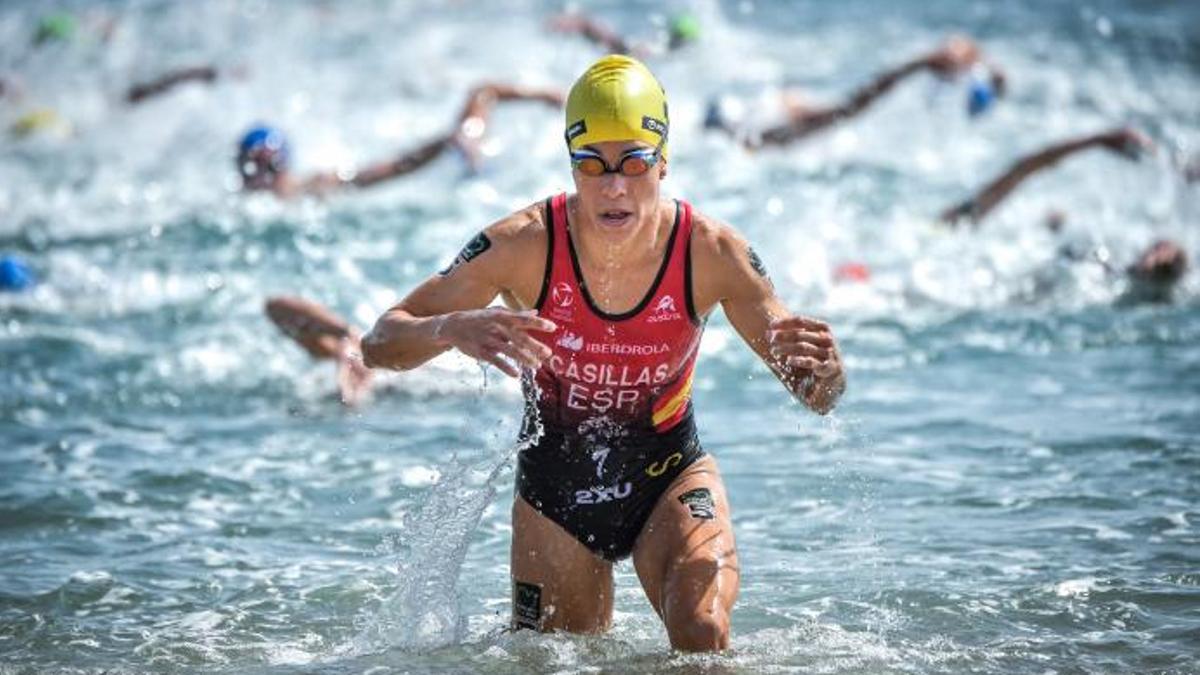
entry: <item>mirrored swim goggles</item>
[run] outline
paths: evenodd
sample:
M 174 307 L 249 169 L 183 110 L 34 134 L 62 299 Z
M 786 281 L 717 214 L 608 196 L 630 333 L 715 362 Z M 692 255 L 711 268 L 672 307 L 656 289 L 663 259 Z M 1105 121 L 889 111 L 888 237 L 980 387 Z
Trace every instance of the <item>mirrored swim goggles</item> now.
M 264 146 L 260 146 L 247 152 L 240 153 L 237 159 L 238 169 L 244 177 L 256 177 L 260 175 L 277 175 L 287 168 L 287 159 L 284 154 Z
M 598 177 L 608 174 L 618 173 L 627 177 L 634 177 L 643 175 L 659 162 L 665 140 L 665 136 L 660 139 L 657 146 L 653 149 L 639 148 L 628 151 L 620 157 L 615 168 L 610 166 L 600 154 L 586 149 L 577 150 L 570 153 L 572 168 L 589 177 Z

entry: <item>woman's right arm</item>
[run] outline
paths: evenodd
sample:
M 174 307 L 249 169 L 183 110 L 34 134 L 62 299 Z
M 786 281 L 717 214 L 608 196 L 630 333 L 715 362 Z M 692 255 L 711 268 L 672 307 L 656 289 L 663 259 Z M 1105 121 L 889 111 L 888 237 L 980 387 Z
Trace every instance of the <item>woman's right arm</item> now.
M 536 315 L 533 310 L 517 311 L 499 307 L 455 311 L 424 317 L 414 315 L 405 309 L 401 303 L 384 314 L 362 342 L 365 365 L 374 368 L 381 367 L 402 370 L 413 369 L 452 347 L 475 359 L 489 363 L 510 376 L 517 377 L 522 367 L 537 369 L 551 354 L 549 347 L 531 337 L 530 332 L 551 332 L 556 329 L 553 323 Z
M 494 365 L 503 372 L 516 377 L 520 367 L 537 368 L 550 354 L 550 349 L 534 338 L 530 333 L 554 331 L 554 323 L 536 316 L 532 310 L 520 311 L 488 306 L 502 291 L 510 291 L 521 283 L 521 275 L 537 275 L 540 270 L 529 270 L 529 238 L 525 229 L 531 214 L 527 212 L 521 212 L 482 231 L 466 245 L 450 266 L 424 282 L 399 303 L 384 313 L 362 341 L 364 361 L 369 367 L 405 370 L 417 367 L 446 350 L 454 348 L 471 357 Z

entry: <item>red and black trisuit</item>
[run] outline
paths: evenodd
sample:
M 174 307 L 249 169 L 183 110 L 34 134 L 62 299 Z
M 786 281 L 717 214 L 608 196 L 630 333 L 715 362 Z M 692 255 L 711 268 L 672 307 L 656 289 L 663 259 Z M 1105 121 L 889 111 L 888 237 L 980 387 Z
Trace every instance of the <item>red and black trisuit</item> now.
M 627 557 L 658 499 L 679 473 L 703 456 L 694 422 L 691 395 L 694 369 L 704 322 L 696 318 L 691 293 L 691 206 L 679 200 L 665 255 L 653 283 L 638 306 L 623 314 L 607 314 L 598 308 L 582 276 L 567 216 L 565 193 L 546 200 L 548 245 L 546 271 L 536 308 L 539 315 L 558 325 L 554 333 L 535 333 L 553 352 L 534 375 L 523 380 L 527 408 L 521 437 L 530 444 L 518 453 L 517 494 L 597 554 L 612 561 Z

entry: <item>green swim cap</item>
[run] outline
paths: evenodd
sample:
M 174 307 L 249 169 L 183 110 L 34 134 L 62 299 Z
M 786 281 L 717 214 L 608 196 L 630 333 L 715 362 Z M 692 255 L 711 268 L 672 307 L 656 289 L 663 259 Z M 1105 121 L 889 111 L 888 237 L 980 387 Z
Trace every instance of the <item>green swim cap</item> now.
M 653 146 L 663 145 L 662 155 L 666 157 L 669 122 L 665 91 L 649 69 L 636 59 L 622 55 L 610 55 L 602 58 L 590 66 L 571 87 L 566 103 L 565 136 L 569 150 L 574 151 L 585 145 L 608 141 L 641 141 Z
M 41 44 L 51 40 L 69 40 L 75 30 L 75 20 L 70 14 L 62 13 L 56 13 L 42 17 L 38 24 L 34 38 L 35 44 Z
M 699 22 L 693 14 L 681 14 L 673 17 L 669 24 L 669 46 L 673 49 L 698 40 L 701 34 Z

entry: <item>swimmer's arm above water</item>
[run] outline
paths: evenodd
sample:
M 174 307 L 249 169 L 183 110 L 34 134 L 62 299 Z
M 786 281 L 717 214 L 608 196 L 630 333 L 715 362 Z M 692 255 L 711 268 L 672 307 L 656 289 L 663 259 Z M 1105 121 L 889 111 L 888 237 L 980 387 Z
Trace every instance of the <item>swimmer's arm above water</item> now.
M 152 81 L 135 85 L 127 92 L 127 101 L 131 104 L 137 104 L 153 96 L 163 94 L 178 85 L 190 81 L 199 81 L 210 83 L 217 79 L 217 69 L 212 66 L 207 65 L 197 67 L 185 68 L 170 72 Z
M 827 107 L 814 107 L 790 105 L 788 123 L 765 130 L 761 135 L 760 142 L 764 145 L 782 145 L 826 128 L 834 124 L 858 115 L 889 91 L 902 80 L 922 70 L 926 64 L 926 59 L 922 58 L 904 64 L 880 75 L 867 85 L 858 90 L 840 105 Z
M 349 186 L 364 188 L 419 170 L 437 158 L 453 141 L 453 136 L 443 135 L 402 154 L 394 159 L 374 164 L 346 175 L 338 172 L 323 172 L 310 176 L 299 184 L 294 191 L 312 196 L 323 196 Z
M 537 368 L 550 354 L 550 349 L 534 338 L 530 333 L 554 331 L 554 324 L 527 311 L 487 306 L 502 294 L 507 298 L 523 296 L 512 289 L 523 279 L 540 277 L 545 256 L 546 237 L 538 238 L 530 222 L 536 206 L 515 214 L 487 228 L 468 243 L 449 267 L 427 280 L 381 317 L 363 340 L 364 361 L 369 367 L 405 370 L 415 368 L 452 347 L 477 360 L 491 364 L 507 374 L 517 377 L 520 367 Z M 529 269 L 530 261 L 539 265 L 537 270 Z
M 437 158 L 452 143 L 453 137 L 448 135 L 444 135 L 433 139 L 391 160 L 369 166 L 357 172 L 350 178 L 346 182 L 357 187 L 366 187 L 419 170 Z
M 455 129 L 451 132 L 434 138 L 421 145 L 390 160 L 368 166 L 346 177 L 333 173 L 318 174 L 303 184 L 302 191 L 311 194 L 323 194 L 343 186 L 367 187 L 417 171 L 433 161 L 452 145 L 459 145 L 473 167 L 481 163 L 481 154 L 478 149 L 478 143 L 484 132 L 494 106 L 500 102 L 527 100 L 539 101 L 555 106 L 561 106 L 564 99 L 561 91 L 551 88 L 528 87 L 496 83 L 486 83 L 473 88 L 469 93 Z
M 480 142 L 485 133 L 493 110 L 498 103 L 520 101 L 539 101 L 555 107 L 561 107 L 566 99 L 559 89 L 544 87 L 533 87 L 500 83 L 486 83 L 476 86 L 469 92 L 451 139 L 462 151 L 472 168 L 478 169 L 482 162 L 483 154 L 480 149 Z
M 952 225 L 965 218 L 975 224 L 981 222 L 997 205 L 1011 194 L 1021 183 L 1034 174 L 1052 166 L 1069 155 L 1094 147 L 1103 147 L 1128 159 L 1136 160 L 1145 152 L 1152 150 L 1153 146 L 1147 137 L 1135 130 L 1127 128 L 1117 128 L 1102 133 L 1080 137 L 1055 144 L 1018 160 L 1005 172 L 985 186 L 970 198 L 944 211 L 939 215 L 942 221 Z
M 978 47 L 970 40 L 961 36 L 954 36 L 933 52 L 900 65 L 881 74 L 865 86 L 857 90 L 842 104 L 830 107 L 816 108 L 801 106 L 791 108 L 789 123 L 765 131 L 761 136 L 761 143 L 765 145 L 780 145 L 800 138 L 860 114 L 900 82 L 919 72 L 927 70 L 941 77 L 951 77 L 968 69 L 981 59 Z M 999 69 L 991 67 L 993 80 L 1002 83 L 1004 77 Z
M 348 323 L 325 308 L 304 298 L 280 296 L 269 298 L 265 305 L 265 313 L 283 332 L 294 340 L 315 358 L 335 358 L 344 352 L 350 343 L 357 343 L 358 337 L 357 333 Z
M 693 292 L 698 314 L 704 315 L 718 302 L 737 332 L 797 399 L 819 414 L 826 414 L 833 409 L 846 387 L 846 379 L 836 342 L 828 325 L 815 319 L 794 315 L 783 306 L 761 261 L 745 241 L 730 228 L 698 215 L 692 247 L 695 270 Z
M 489 112 L 494 104 L 500 102 L 525 101 L 538 101 L 560 108 L 564 103 L 565 97 L 562 91 L 552 87 L 537 87 L 495 82 L 488 82 L 474 86 L 469 93 L 463 111 L 460 115 L 460 121 Z
M 629 44 L 622 37 L 609 27 L 585 15 L 577 13 L 564 13 L 551 18 L 548 22 L 548 27 L 552 30 L 564 33 L 577 33 L 611 53 L 627 55 L 631 53 Z

